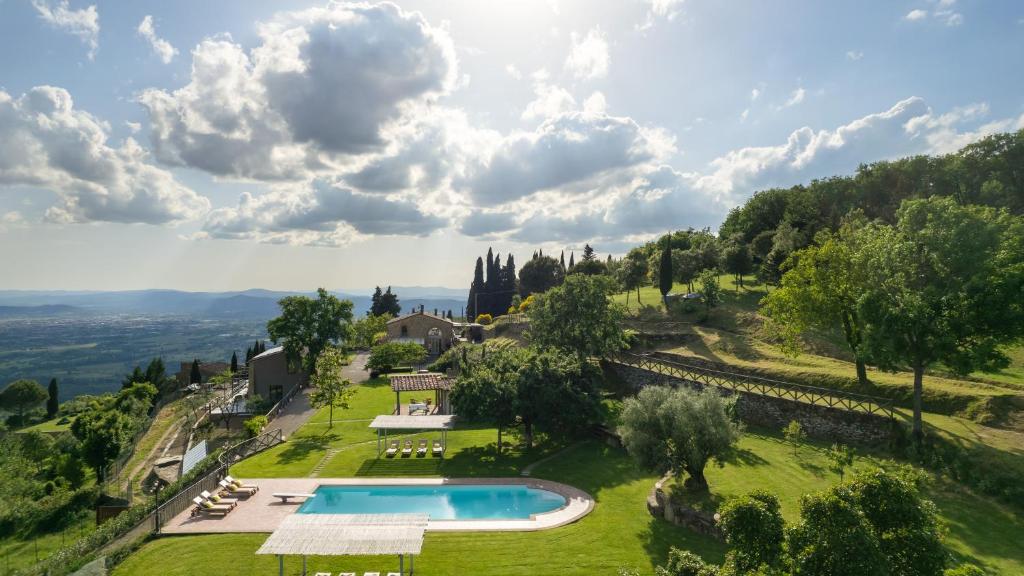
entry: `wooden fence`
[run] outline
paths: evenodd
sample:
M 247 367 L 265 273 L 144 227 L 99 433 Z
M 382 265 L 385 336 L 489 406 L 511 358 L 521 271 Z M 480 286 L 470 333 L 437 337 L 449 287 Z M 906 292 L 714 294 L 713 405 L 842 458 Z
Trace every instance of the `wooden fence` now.
M 688 381 L 730 390 L 786 399 L 809 404 L 895 418 L 894 402 L 888 399 L 832 389 L 809 386 L 738 373 L 729 372 L 691 365 L 655 357 L 624 352 L 619 352 L 609 356 L 608 361 Z

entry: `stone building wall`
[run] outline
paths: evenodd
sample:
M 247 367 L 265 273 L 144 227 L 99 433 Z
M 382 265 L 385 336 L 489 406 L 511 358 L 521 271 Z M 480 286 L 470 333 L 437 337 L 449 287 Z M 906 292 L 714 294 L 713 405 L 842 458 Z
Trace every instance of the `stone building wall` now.
M 781 429 L 794 420 L 800 423 L 809 437 L 831 441 L 872 446 L 887 445 L 893 437 L 897 424 L 885 416 L 849 411 L 746 392 L 720 389 L 723 395 L 737 395 L 736 411 L 739 417 L 745 423 L 771 429 Z M 686 386 L 698 390 L 702 388 L 702 384 L 608 361 L 607 366 L 627 385 L 635 390 L 652 385 Z

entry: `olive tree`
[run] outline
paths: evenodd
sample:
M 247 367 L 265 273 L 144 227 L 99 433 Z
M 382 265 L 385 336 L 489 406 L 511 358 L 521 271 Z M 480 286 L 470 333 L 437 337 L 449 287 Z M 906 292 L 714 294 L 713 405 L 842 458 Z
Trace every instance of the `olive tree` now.
M 717 391 L 707 389 L 698 392 L 685 388 L 672 389 L 666 387 L 652 386 L 643 389 L 637 396 L 624 401 L 619 432 L 626 450 L 643 466 L 660 473 L 671 472 L 679 479 L 686 473 L 685 486 L 695 490 L 708 490 L 708 485 L 704 472 L 707 463 L 713 458 L 721 458 L 730 450 L 740 436 L 740 428 L 730 417 L 731 405 L 736 400 L 723 398 Z
M 623 347 L 624 339 L 621 323 L 623 312 L 622 307 L 613 303 L 610 298 L 614 288 L 611 279 L 601 276 L 574 274 L 566 277 L 563 284 L 537 296 L 536 301 L 529 307 L 530 328 L 528 337 L 533 344 L 542 347 L 553 347 L 569 351 L 581 358 L 602 357 Z

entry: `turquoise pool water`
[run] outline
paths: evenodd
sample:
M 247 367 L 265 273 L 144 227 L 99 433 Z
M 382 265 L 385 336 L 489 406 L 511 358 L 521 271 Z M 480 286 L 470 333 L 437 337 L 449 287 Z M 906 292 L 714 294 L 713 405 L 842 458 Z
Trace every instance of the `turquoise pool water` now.
M 358 514 L 425 513 L 433 520 L 527 519 L 532 515 L 556 510 L 567 504 L 564 497 L 550 491 L 519 485 L 390 485 L 386 486 L 322 486 L 299 508 L 298 513 L 309 514 Z

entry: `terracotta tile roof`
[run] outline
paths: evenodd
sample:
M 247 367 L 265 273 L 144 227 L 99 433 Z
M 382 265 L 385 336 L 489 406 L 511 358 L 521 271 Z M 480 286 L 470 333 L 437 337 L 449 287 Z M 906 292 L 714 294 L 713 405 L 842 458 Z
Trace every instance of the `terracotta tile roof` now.
M 448 376 L 438 373 L 421 373 L 418 374 L 393 375 L 389 377 L 392 389 L 397 392 L 408 391 L 445 390 L 451 390 L 453 382 Z

